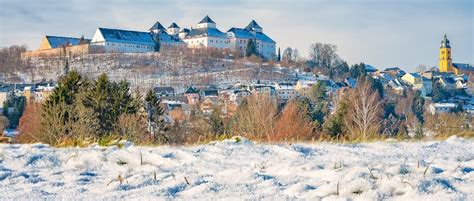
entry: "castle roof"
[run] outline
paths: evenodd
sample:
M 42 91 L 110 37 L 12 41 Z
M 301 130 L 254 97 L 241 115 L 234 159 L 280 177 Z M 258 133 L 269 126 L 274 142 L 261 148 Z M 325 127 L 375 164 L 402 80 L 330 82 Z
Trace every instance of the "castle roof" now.
M 164 26 L 158 21 L 156 22 L 155 23 L 149 30 L 149 31 L 156 30 L 165 30 Z
M 246 29 L 250 29 L 257 28 L 261 29 L 263 28 L 259 25 L 258 24 L 255 20 L 253 20 L 244 28 Z
M 178 28 L 179 29 L 180 28 L 177 24 L 173 22 L 168 28 Z
M 228 34 L 232 34 L 235 38 L 239 38 L 246 39 L 254 38 L 261 41 L 268 43 L 275 43 L 275 41 L 273 40 L 265 34 L 260 32 L 253 32 L 246 29 L 238 28 L 233 27 L 227 31 Z
M 133 31 L 116 29 L 102 28 L 98 28 L 98 30 L 102 35 L 105 41 L 109 42 L 126 43 L 132 44 L 149 45 L 154 45 L 155 43 L 153 38 L 151 34 L 147 32 Z
M 226 38 L 227 36 L 227 35 L 216 28 L 210 27 L 207 27 L 203 28 L 199 28 L 191 29 L 186 37 L 188 38 L 197 37 L 205 37 L 205 36 L 209 37 Z
M 66 37 L 56 36 L 46 36 L 46 38 L 52 49 L 53 48 L 57 48 L 63 46 L 75 45 L 79 45 L 81 43 L 81 39 L 79 38 Z M 90 42 L 90 39 L 83 39 L 83 42 L 88 43 Z
M 199 24 L 202 23 L 214 23 L 215 25 L 215 23 L 207 14 L 199 23 Z

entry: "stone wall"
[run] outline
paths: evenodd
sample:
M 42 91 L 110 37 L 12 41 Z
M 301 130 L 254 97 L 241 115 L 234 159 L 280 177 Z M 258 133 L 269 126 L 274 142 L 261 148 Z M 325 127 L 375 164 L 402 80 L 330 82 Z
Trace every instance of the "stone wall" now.
M 84 45 L 68 46 L 65 48 L 56 48 L 44 50 L 28 51 L 21 54 L 22 59 L 23 58 L 40 57 L 55 57 L 64 55 L 73 56 L 88 54 L 93 54 L 104 53 L 105 51 L 104 47 L 102 46 L 93 45 L 87 44 L 82 44 Z

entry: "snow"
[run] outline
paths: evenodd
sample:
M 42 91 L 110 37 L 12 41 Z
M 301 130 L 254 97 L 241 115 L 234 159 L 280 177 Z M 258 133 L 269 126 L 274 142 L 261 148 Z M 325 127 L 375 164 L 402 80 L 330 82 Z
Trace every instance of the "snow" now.
M 96 145 L 86 148 L 53 148 L 43 144 L 19 145 L 20 144 L 0 145 L 0 200 L 18 199 L 23 200 L 39 199 L 84 200 L 96 199 L 115 200 L 157 200 L 177 199 L 182 200 L 240 200 L 245 199 L 264 200 L 382 200 L 473 200 L 474 193 L 474 144 L 472 139 L 452 137 L 444 141 L 410 142 L 397 142 L 392 140 L 383 142 L 352 144 L 317 143 L 309 144 L 259 144 L 240 138 L 236 138 L 204 145 L 188 146 L 175 146 L 141 147 L 128 143 L 121 147 L 101 147 Z

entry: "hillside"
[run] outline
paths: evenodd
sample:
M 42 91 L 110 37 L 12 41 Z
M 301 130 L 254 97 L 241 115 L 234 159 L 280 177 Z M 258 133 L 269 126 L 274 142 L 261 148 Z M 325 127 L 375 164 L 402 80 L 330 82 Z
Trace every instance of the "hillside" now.
M 163 199 L 176 198 L 184 200 L 223 199 L 297 199 L 318 200 L 326 197 L 332 200 L 344 198 L 359 200 L 468 200 L 474 197 L 474 155 L 470 150 L 474 149 L 473 141 L 454 137 L 444 141 L 414 142 L 384 142 L 353 144 L 335 144 L 329 143 L 284 145 L 258 144 L 242 139 L 234 139 L 197 146 L 185 147 L 173 147 L 165 146 L 150 148 L 126 144 L 124 148 L 95 146 L 88 148 L 52 148 L 44 144 L 22 145 L 0 145 L 0 200 L 9 199 L 105 199 L 109 200 L 124 199 Z
M 240 81 L 271 80 L 288 80 L 294 75 L 290 73 L 273 72 L 271 68 L 258 62 L 252 62 L 241 60 L 223 59 L 215 56 L 204 54 L 194 54 L 169 51 L 161 53 L 128 53 L 106 54 L 95 54 L 71 56 L 67 61 L 70 70 L 76 70 L 83 74 L 93 78 L 105 72 L 112 80 L 127 80 L 134 86 L 138 86 L 147 88 L 155 85 L 172 86 L 206 85 L 231 84 Z M 8 82 L 27 83 L 56 80 L 65 72 L 66 60 L 64 57 L 44 57 L 42 58 L 24 58 L 12 72 L 6 73 L 2 79 Z

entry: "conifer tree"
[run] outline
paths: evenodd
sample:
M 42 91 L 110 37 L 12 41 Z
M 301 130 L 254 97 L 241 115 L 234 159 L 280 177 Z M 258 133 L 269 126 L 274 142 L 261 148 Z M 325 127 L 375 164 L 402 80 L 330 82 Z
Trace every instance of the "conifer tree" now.
M 252 56 L 253 55 L 257 55 L 257 51 L 256 42 L 254 39 L 249 39 L 247 44 L 246 49 L 245 56 L 248 57 Z
M 344 119 L 347 112 L 348 105 L 346 97 L 342 97 L 337 106 L 336 111 L 335 113 L 327 123 L 326 128 L 325 126 L 326 131 L 331 137 L 340 138 L 344 131 L 345 130 L 344 125 Z
M 23 113 L 26 103 L 26 98 L 23 96 L 17 96 L 12 92 L 8 94 L 7 99 L 4 104 L 3 107 L 3 111 L 2 109 L 3 114 L 8 120 L 9 123 L 7 127 L 12 129 L 17 127 L 19 123 L 19 120 Z
M 215 135 L 219 135 L 224 134 L 225 130 L 223 118 L 221 116 L 222 113 L 221 112 L 218 108 L 214 108 L 210 117 L 208 121 L 208 123 L 211 129 L 212 134 Z
M 415 91 L 413 98 L 413 101 L 412 110 L 419 122 L 419 123 L 423 124 L 424 122 L 423 111 L 424 113 L 424 103 L 425 101 L 423 97 L 421 97 L 421 95 L 420 91 Z
M 145 98 L 145 110 L 147 111 L 148 129 L 151 134 L 154 141 L 159 142 L 169 142 L 170 139 L 166 136 L 165 132 L 167 131 L 163 117 L 164 113 L 164 109 L 160 106 L 161 101 L 152 90 L 149 90 L 146 95 Z

